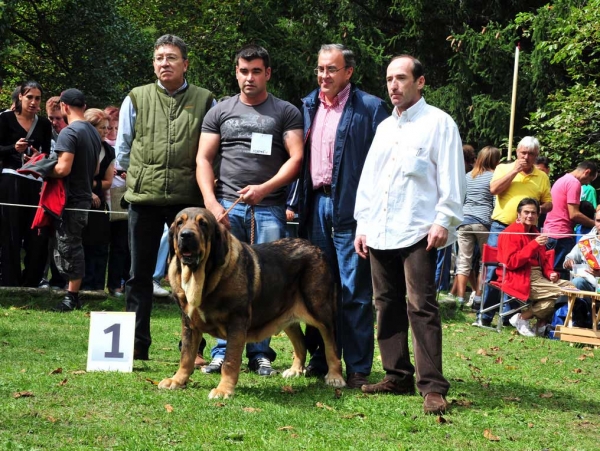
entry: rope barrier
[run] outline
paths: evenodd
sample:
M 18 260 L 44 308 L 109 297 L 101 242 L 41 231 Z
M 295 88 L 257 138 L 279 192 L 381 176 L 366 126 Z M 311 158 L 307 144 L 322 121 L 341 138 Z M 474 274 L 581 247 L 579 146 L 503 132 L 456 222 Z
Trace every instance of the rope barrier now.
M 498 232 L 482 231 L 468 231 L 467 234 L 479 234 L 484 235 L 499 234 L 501 233 L 509 235 L 530 235 L 534 236 L 545 235 L 552 235 L 553 238 L 558 237 L 575 237 L 589 233 L 550 233 L 545 232 L 535 233 L 530 233 L 508 232 L 502 231 Z M 79 211 L 91 213 L 114 214 L 119 214 L 128 215 L 127 212 L 104 210 L 80 209 L 74 208 L 65 208 L 65 210 L 72 211 Z M 36 205 L 5 203 L 0 202 L 0 206 L 22 207 L 27 208 L 41 208 L 40 206 Z M 217 221 L 221 221 L 223 217 L 229 213 L 242 199 L 241 195 L 224 213 L 217 218 Z M 254 222 L 254 209 L 252 206 L 251 217 L 251 233 L 253 236 L 255 227 Z M 288 222 L 288 224 L 299 224 L 296 222 Z

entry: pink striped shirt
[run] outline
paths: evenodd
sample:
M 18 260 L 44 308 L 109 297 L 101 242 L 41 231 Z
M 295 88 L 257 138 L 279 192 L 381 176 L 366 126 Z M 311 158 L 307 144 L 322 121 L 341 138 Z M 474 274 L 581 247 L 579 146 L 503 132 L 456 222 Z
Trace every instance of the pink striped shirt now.
M 351 83 L 339 92 L 333 100 L 331 105 L 326 104 L 326 99 L 322 92 L 319 93 L 320 104 L 314 119 L 311 134 L 311 148 L 310 171 L 314 190 L 324 185 L 331 185 L 332 181 L 333 161 L 335 139 L 339 122 L 344 108 L 350 95 Z

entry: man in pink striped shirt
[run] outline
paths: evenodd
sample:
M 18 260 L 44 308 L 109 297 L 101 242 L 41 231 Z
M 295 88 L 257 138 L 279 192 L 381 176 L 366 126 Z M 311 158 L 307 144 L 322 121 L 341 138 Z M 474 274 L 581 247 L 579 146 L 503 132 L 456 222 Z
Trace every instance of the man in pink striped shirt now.
M 353 216 L 357 186 L 365 159 L 378 124 L 389 116 L 384 101 L 360 90 L 350 82 L 356 63 L 353 52 L 341 44 L 328 44 L 321 47 L 315 72 L 319 88 L 303 99 L 305 145 L 303 167 L 298 193 L 299 233 L 321 248 L 340 287 L 338 300 L 337 345 L 346 366 L 347 388 L 359 388 L 368 382 L 367 377 L 371 372 L 374 344 L 370 266 L 366 260 L 359 259 L 353 248 L 356 224 Z M 328 373 L 319 333 L 313 328 L 307 328 L 307 346 L 312 355 L 306 370 L 306 376 L 319 376 Z

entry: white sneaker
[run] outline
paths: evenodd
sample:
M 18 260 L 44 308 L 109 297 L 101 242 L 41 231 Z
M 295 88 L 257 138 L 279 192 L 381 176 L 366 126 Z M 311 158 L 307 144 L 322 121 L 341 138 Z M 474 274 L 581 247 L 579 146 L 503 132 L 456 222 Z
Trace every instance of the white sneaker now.
M 157 297 L 166 297 L 170 295 L 170 292 L 163 288 L 161 286 L 157 281 L 153 281 L 153 295 Z
M 517 313 L 512 316 L 509 320 L 510 324 L 514 326 L 520 335 L 528 337 L 535 337 L 536 335 L 535 331 L 530 327 L 529 320 L 525 320 L 521 318 L 521 314 Z

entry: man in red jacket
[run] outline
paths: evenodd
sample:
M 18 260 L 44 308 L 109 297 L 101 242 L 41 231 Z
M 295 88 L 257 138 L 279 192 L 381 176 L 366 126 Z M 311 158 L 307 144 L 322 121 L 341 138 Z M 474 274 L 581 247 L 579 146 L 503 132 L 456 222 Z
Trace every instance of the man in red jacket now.
M 504 285 L 504 291 L 509 295 L 522 300 L 529 299 L 530 303 L 528 308 L 510 318 L 510 322 L 522 336 L 536 336 L 535 332 L 529 324 L 529 320 L 534 317 L 538 318 L 537 326 L 539 331 L 552 316 L 556 300 L 561 294 L 561 287 L 572 286 L 568 281 L 560 280 L 558 273 L 554 271 L 552 259 L 547 255 L 545 247 L 548 237 L 540 234 L 536 226 L 540 210 L 539 202 L 532 198 L 524 198 L 519 203 L 517 209 L 517 220 L 500 233 L 498 244 L 498 261 L 505 266 L 504 275 L 501 267 L 497 268 L 498 281 Z

